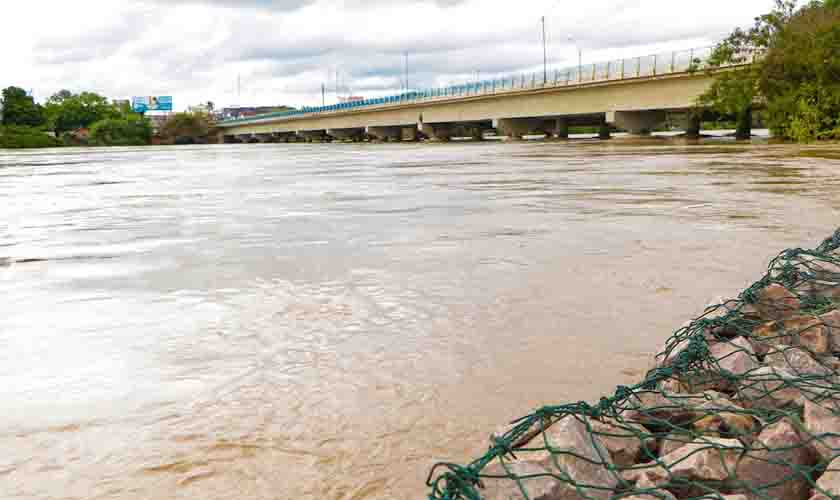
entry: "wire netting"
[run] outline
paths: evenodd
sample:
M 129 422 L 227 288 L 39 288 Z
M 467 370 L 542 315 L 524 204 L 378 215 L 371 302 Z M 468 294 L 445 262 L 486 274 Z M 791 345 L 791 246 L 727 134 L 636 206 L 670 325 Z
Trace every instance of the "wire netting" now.
M 736 298 L 708 308 L 669 339 L 642 382 L 633 386 L 619 386 L 614 394 L 594 403 L 580 402 L 544 407 L 512 423 L 507 431 L 493 436 L 487 453 L 467 465 L 439 462 L 428 475 L 429 500 L 683 499 L 776 500 L 840 498 L 840 434 L 840 233 L 840 229 L 814 249 L 788 249 L 772 260 L 765 275 Z

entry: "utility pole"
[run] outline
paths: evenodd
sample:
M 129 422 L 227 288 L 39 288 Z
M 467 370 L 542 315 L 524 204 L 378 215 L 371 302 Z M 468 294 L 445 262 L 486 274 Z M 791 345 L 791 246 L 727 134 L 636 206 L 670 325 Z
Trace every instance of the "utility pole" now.
M 544 65 L 544 85 L 547 84 L 547 58 L 546 37 L 545 20 L 545 16 L 541 16 L 542 28 L 543 53 Z
M 322 96 L 322 107 L 325 106 L 325 97 L 326 87 L 324 83 L 323 82 L 321 86 Z
M 408 74 L 408 54 L 407 50 L 404 54 L 404 78 L 405 92 L 408 92 L 409 87 Z

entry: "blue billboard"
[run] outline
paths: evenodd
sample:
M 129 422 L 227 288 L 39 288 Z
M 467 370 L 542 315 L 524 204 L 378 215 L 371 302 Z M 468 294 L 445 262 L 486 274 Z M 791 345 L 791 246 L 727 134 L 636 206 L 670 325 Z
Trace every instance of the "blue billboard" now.
M 173 109 L 173 100 L 172 96 L 144 96 L 140 97 L 133 97 L 132 102 L 132 107 L 135 112 L 142 113 L 149 111 L 166 111 L 171 112 Z

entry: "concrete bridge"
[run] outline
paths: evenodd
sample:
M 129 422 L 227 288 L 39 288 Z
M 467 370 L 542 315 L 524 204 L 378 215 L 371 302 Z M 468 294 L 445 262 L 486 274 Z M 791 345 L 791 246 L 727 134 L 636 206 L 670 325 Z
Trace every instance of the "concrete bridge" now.
M 618 128 L 642 136 L 667 121 L 681 121 L 688 136 L 699 136 L 700 122 L 687 111 L 694 107 L 697 99 L 713 82 L 714 77 L 701 69 L 709 48 L 583 66 L 546 75 L 519 76 L 369 100 L 231 120 L 219 124 L 220 142 L 278 142 L 376 139 L 386 141 L 416 140 L 420 138 L 444 141 L 456 136 L 480 139 L 488 129 L 511 139 L 520 139 L 529 134 L 568 139 L 570 126 L 585 125 L 599 127 L 600 138 L 609 138 L 611 128 Z

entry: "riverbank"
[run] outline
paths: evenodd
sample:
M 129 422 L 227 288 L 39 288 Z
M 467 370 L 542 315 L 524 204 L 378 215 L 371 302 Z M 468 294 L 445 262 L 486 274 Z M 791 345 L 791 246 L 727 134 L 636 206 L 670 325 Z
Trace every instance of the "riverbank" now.
M 601 399 L 597 404 L 575 403 L 545 407 L 494 436 L 489 453 L 465 468 L 442 464 L 432 470 L 432 499 L 453 500 L 479 495 L 485 500 L 539 499 L 558 500 L 577 498 L 642 500 L 646 498 L 673 500 L 712 497 L 733 500 L 768 498 L 783 500 L 827 500 L 840 495 L 840 308 L 840 229 L 814 250 L 788 249 L 771 262 L 767 274 L 736 298 L 708 308 L 704 314 L 676 332 L 655 359 L 654 366 L 640 384 L 619 387 L 613 396 Z

